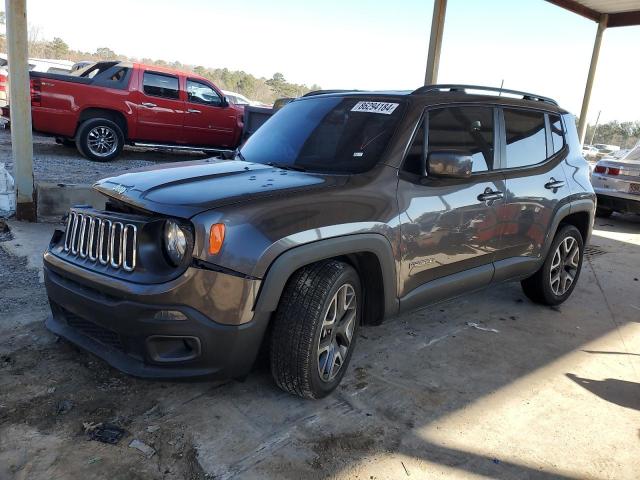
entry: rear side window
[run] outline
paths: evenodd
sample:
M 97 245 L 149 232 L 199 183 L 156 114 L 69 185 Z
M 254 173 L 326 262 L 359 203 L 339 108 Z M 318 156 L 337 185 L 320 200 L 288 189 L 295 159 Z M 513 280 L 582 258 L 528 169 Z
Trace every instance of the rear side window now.
M 547 157 L 547 151 L 545 125 L 545 114 L 540 112 L 510 109 L 504 109 L 504 116 L 506 135 L 506 160 L 507 168 L 513 168 L 530 166 L 543 162 Z
M 558 152 L 565 146 L 564 132 L 561 120 L 559 116 L 555 115 L 549 115 L 549 119 L 550 125 L 552 142 L 553 146 L 553 154 Z
M 179 99 L 179 82 L 178 77 L 169 75 L 151 72 L 144 72 L 143 85 L 144 94 L 173 99 Z
M 438 109 L 430 110 L 428 114 L 428 154 L 439 151 L 447 151 L 462 152 L 471 156 L 473 161 L 472 172 L 482 172 L 494 169 L 494 133 L 493 108 L 487 107 L 449 107 Z

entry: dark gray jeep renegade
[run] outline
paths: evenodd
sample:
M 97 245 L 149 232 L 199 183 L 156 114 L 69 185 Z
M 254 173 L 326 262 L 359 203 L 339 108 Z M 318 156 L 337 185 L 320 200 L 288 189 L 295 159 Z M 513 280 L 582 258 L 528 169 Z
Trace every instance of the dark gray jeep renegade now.
M 65 230 L 56 232 L 44 257 L 46 286 L 53 314 L 46 322 L 50 330 L 90 351 L 122 371 L 141 377 L 245 377 L 261 348 L 269 353 L 273 375 L 280 388 L 306 398 L 320 398 L 335 389 L 347 369 L 360 324 L 376 324 L 388 317 L 504 281 L 518 280 L 531 301 L 553 306 L 566 300 L 576 286 L 595 211 L 595 197 L 576 133 L 575 119 L 550 99 L 528 93 L 455 85 L 434 85 L 411 92 L 314 92 L 287 105 L 264 124 L 230 160 L 205 160 L 143 169 L 99 181 L 94 187 L 108 198 L 104 212 L 87 207 L 71 208 Z

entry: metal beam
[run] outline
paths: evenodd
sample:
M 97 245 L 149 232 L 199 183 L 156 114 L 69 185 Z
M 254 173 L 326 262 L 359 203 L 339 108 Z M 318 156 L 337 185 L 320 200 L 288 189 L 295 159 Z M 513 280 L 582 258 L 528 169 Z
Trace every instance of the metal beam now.
M 599 22 L 602 15 L 601 13 L 588 7 L 583 5 L 575 0 L 547 0 L 548 2 L 572 12 L 594 21 Z
M 609 19 L 607 24 L 608 28 L 616 27 L 631 26 L 635 26 L 640 25 L 640 11 L 632 11 L 628 12 L 622 12 L 613 14 L 609 14 Z
M 443 34 L 445 19 L 447 0 L 434 0 L 434 5 L 428 54 L 427 64 L 425 76 L 425 85 L 429 85 L 437 83 L 439 65 Z
M 545 0 L 548 2 L 589 19 L 597 22 L 601 21 L 602 17 L 605 13 L 590 8 L 575 0 Z M 640 10 L 634 11 L 626 11 L 611 13 L 609 13 L 607 28 L 640 25 Z
M 594 82 L 602 39 L 604 31 L 607 27 L 608 18 L 608 14 L 603 14 L 599 23 L 594 43 L 593 51 L 586 84 L 579 121 L 578 131 L 579 135 L 580 143 L 583 144 L 585 139 L 587 124 L 587 118 L 592 89 Z
M 16 216 L 17 220 L 36 221 L 37 212 L 33 170 L 33 155 L 30 86 L 28 63 L 28 31 L 26 13 L 26 0 L 5 0 L 7 49 L 9 66 L 10 106 L 12 151 L 16 192 Z

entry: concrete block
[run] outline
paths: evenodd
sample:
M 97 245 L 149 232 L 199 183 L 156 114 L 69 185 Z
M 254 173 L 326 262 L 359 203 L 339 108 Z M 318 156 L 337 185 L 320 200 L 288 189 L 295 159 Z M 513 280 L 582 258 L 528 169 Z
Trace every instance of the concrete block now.
M 55 183 L 39 182 L 37 186 L 38 212 L 38 218 L 44 218 L 59 217 L 64 215 L 72 205 L 90 205 L 98 209 L 104 209 L 106 198 L 94 190 L 87 184 L 59 184 Z

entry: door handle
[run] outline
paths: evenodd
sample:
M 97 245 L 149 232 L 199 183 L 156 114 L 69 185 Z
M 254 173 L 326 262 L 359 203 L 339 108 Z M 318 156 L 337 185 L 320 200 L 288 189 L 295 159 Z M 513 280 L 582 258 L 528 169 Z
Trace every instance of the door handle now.
M 552 176 L 550 180 L 550 181 L 543 186 L 547 189 L 552 190 L 555 190 L 554 191 L 565 186 L 565 182 L 560 180 L 555 180 Z
M 201 111 L 196 109 L 189 109 L 188 108 L 187 113 L 201 113 Z
M 495 191 L 488 187 L 487 187 L 483 193 L 478 195 L 477 199 L 482 202 L 487 202 L 500 199 L 504 196 L 503 192 L 499 191 Z
M 152 108 L 157 107 L 157 105 L 153 103 L 147 102 L 143 102 L 141 105 L 145 107 Z

